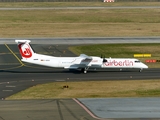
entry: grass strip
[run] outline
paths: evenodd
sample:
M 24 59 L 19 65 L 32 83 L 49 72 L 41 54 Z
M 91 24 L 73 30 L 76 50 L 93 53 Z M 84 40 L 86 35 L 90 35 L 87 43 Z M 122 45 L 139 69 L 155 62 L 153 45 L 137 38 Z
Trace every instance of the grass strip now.
M 11 38 L 15 37 L 17 38 L 24 37 L 28 38 L 29 37 L 111 37 L 115 36 L 117 37 L 124 36 L 129 37 L 138 36 L 136 37 L 145 36 L 159 36 L 160 30 L 160 19 L 159 14 L 160 10 L 159 8 L 155 9 L 147 9 L 101 9 L 95 10 L 97 9 L 91 10 L 17 10 L 6 10 L 0 11 L 1 16 L 0 17 L 0 37 L 5 38 Z
M 76 7 L 85 6 L 159 6 L 160 4 L 159 2 L 119 2 L 111 3 L 95 2 L 1 2 L 0 5 L 0 7 L 4 7 L 11 8 L 16 7 L 14 8 L 19 7 L 23 7 L 21 8 L 28 7 L 74 7 L 78 6 Z
M 38 85 L 32 87 L 16 94 L 9 97 L 7 100 L 16 99 L 41 99 L 60 98 L 85 98 L 114 97 L 159 97 L 160 95 L 160 81 L 158 80 L 125 80 L 121 81 L 98 81 L 78 82 L 56 82 Z M 63 88 L 63 86 L 68 86 L 68 88 Z

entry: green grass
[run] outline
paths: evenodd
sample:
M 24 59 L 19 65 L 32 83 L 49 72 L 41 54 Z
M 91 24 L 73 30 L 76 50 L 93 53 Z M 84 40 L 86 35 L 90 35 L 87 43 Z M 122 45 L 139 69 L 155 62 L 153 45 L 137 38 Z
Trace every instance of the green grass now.
M 6 3 L 1 2 L 0 5 L 0 7 L 23 7 L 21 8 L 28 7 L 66 7 L 70 6 L 70 7 L 74 6 L 72 7 L 78 6 L 76 7 L 83 6 L 159 6 L 160 4 L 159 2 L 119 2 L 111 3 L 95 2 L 4 2 Z
M 129 37 L 138 36 L 136 37 L 145 36 L 159 36 L 160 30 L 159 25 L 160 27 L 160 19 L 159 15 L 160 9 L 152 9 L 107 9 L 77 10 L 17 10 L 6 10 L 0 11 L 0 38 L 11 38 L 15 37 L 18 38 L 23 37 L 27 38 L 32 37 L 121 37 L 119 36 L 125 37 Z
M 88 98 L 107 97 L 160 97 L 160 84 L 159 80 L 125 80 L 121 81 L 100 81 L 80 82 L 56 82 L 39 85 L 34 86 L 30 88 L 16 94 L 7 98 L 7 100 L 14 99 L 40 99 L 59 98 Z M 64 88 L 62 87 L 66 85 L 70 86 L 68 87 L 70 88 Z
M 43 24 L 50 23 L 88 23 L 86 24 L 93 23 L 118 23 L 160 23 L 160 19 L 158 15 L 159 15 L 160 9 L 106 9 L 99 9 L 85 10 L 81 9 L 83 10 L 18 10 L 20 11 L 14 10 L 10 11 L 4 10 L 5 11 L 0 11 L 1 16 L 0 17 L 1 18 L 0 21 L 3 23 L 45 23 Z

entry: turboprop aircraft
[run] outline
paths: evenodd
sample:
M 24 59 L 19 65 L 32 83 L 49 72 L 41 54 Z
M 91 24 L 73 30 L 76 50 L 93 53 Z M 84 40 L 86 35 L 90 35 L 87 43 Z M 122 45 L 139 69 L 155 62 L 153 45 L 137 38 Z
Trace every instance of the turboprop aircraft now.
M 82 72 L 87 73 L 87 70 L 90 68 L 95 68 L 93 69 L 100 68 L 117 68 L 121 69 L 126 68 L 134 68 L 139 69 L 140 73 L 142 70 L 143 69 L 148 68 L 148 66 L 141 62 L 137 59 L 131 58 L 103 58 L 95 56 L 90 56 L 83 54 L 77 57 L 59 57 L 44 55 L 35 53 L 29 43 L 32 42 L 29 40 L 15 40 L 15 41 L 18 45 L 19 50 L 22 57 L 21 61 L 34 64 L 51 67 L 69 69 L 80 69 Z

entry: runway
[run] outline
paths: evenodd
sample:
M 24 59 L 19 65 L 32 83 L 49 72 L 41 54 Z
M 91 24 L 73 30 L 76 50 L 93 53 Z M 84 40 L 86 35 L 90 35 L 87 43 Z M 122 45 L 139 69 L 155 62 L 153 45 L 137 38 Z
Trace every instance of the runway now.
M 84 74 L 77 70 L 78 71 L 70 71 L 62 69 L 57 69 L 29 64 L 23 64 L 17 59 L 21 59 L 18 49 L 16 44 L 1 44 L 0 47 L 0 99 L 3 100 L 7 97 L 11 95 L 21 91 L 29 87 L 35 86 L 35 85 L 43 83 L 59 81 L 59 82 L 70 81 L 79 81 L 102 80 L 132 80 L 139 79 L 137 80 L 146 79 L 156 79 L 160 78 L 160 69 L 149 69 L 145 70 L 140 73 L 135 69 L 119 71 L 118 69 L 107 69 L 89 70 L 87 74 Z M 43 117 L 41 116 L 37 117 L 37 120 L 41 118 L 47 118 L 48 115 L 52 118 L 56 115 L 58 114 L 57 119 L 58 120 L 63 120 L 65 116 L 71 115 L 71 120 L 79 119 L 81 118 L 91 120 L 93 120 L 97 118 L 93 118 L 83 110 L 80 106 L 78 108 L 78 104 L 75 104 L 73 100 L 69 99 L 70 100 L 65 100 L 61 99 L 63 100 L 50 100 L 55 102 L 51 102 L 47 100 L 42 100 L 40 103 L 52 103 L 50 104 L 46 104 L 43 106 L 48 106 L 52 104 L 53 105 L 50 110 L 50 108 L 44 109 L 46 108 L 42 106 L 41 105 L 39 113 L 37 108 L 40 102 L 36 101 L 36 102 L 31 101 L 17 101 L 17 103 L 13 101 L 1 101 L 3 102 L 0 104 L 4 104 L 4 110 L 1 111 L 2 114 L 0 119 L 2 119 L 6 118 L 10 119 L 4 111 L 5 110 L 10 110 L 5 108 L 7 107 L 5 106 L 11 107 L 12 102 L 16 106 L 12 106 L 16 109 L 12 110 L 18 112 L 13 114 L 19 114 L 19 111 L 23 110 L 23 115 L 16 118 L 13 118 L 13 120 L 20 119 L 24 119 L 24 120 L 29 118 L 36 117 L 31 113 L 33 112 L 37 112 L 37 116 L 42 113 L 41 112 L 45 111 L 49 111 L 46 117 L 43 113 Z M 64 44 L 59 44 L 61 45 L 55 44 L 34 44 L 33 47 L 35 51 L 39 53 L 52 55 L 57 56 L 75 56 L 74 54 L 69 51 L 68 52 L 68 47 L 72 45 L 68 44 L 66 45 Z M 29 109 L 21 108 L 20 105 L 21 102 L 23 107 L 25 106 L 25 102 L 30 103 L 31 106 L 28 108 Z M 76 113 L 73 113 L 77 107 L 80 112 Z M 58 110 L 59 112 L 53 115 L 50 112 L 56 111 Z M 65 107 L 69 105 L 74 104 L 74 107 L 69 107 L 71 108 Z M 35 110 L 31 107 L 35 102 Z M 57 105 L 54 110 L 53 107 L 55 103 Z M 64 109 L 66 115 L 62 114 Z M 16 54 L 18 58 L 15 57 Z M 51 118 L 49 117 L 48 117 L 49 120 Z M 30 111 L 32 109 L 34 110 Z M 29 114 L 28 116 L 26 115 Z

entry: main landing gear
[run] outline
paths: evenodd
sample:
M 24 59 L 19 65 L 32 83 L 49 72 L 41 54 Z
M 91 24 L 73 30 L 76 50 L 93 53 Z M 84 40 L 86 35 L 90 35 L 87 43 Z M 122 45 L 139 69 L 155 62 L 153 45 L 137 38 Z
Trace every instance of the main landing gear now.
M 89 68 L 82 68 L 81 71 L 82 72 L 86 74 L 88 69 Z

